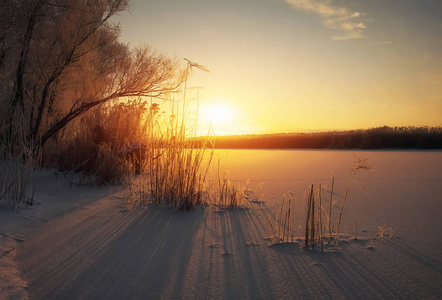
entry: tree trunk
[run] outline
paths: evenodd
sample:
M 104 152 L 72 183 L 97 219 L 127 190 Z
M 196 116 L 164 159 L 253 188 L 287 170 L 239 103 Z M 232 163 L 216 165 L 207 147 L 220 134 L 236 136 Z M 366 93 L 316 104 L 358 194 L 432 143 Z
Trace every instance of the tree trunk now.
M 28 58 L 30 47 L 31 42 L 36 21 L 36 13 L 40 10 L 41 6 L 41 2 L 38 2 L 30 14 L 24 38 L 17 69 L 16 76 L 14 84 L 13 97 L 11 103 L 11 112 L 10 116 L 12 117 L 18 105 L 24 110 L 24 106 L 23 97 L 24 94 L 23 89 L 23 81 L 24 73 Z

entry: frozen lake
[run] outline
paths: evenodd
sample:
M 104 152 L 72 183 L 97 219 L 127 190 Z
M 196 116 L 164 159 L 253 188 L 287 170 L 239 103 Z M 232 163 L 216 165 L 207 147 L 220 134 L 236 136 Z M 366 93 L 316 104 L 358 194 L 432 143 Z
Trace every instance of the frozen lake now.
M 213 165 L 217 165 L 217 160 L 220 160 L 220 167 L 228 171 L 227 177 L 236 185 L 243 185 L 247 180 L 256 193 L 264 194 L 263 199 L 268 207 L 275 212 L 281 206 L 282 195 L 297 197 L 299 204 L 299 211 L 303 210 L 303 201 L 308 188 L 312 183 L 316 187 L 322 182 L 324 200 L 328 201 L 331 184 L 331 175 L 335 174 L 335 214 L 341 204 L 355 155 L 360 158 L 366 159 L 375 169 L 370 171 L 361 171 L 356 176 L 357 184 L 352 185 L 344 212 L 344 220 L 348 227 L 356 218 L 360 226 L 370 234 L 375 233 L 378 225 L 383 225 L 385 221 L 398 236 L 407 236 L 417 242 L 423 250 L 436 247 L 441 250 L 442 206 L 442 152 L 414 151 L 345 151 L 323 150 L 216 150 Z
M 305 225 L 305 194 L 309 186 L 323 184 L 322 197 L 326 206 L 330 196 L 331 174 L 336 174 L 332 222 L 336 221 L 354 157 L 351 151 L 315 151 L 217 150 L 214 157 L 212 178 L 217 178 L 218 160 L 221 169 L 230 171 L 227 175 L 237 187 L 246 184 L 262 202 L 245 201 L 246 209 L 227 209 L 211 205 L 188 212 L 159 206 L 134 207 L 130 212 L 121 208 L 121 192 L 97 188 L 83 187 L 70 188 L 47 172 L 36 200 L 44 204 L 22 212 L 15 221 L 36 224 L 26 232 L 12 231 L 10 225 L 5 224 L 4 249 L 18 248 L 3 257 L 10 259 L 10 286 L 23 287 L 30 299 L 145 299 L 149 298 L 184 299 L 400 299 L 440 298 L 442 283 L 441 236 L 442 152 L 357 151 L 353 154 L 370 161 L 376 170 L 357 173 L 356 182 L 350 190 L 344 212 L 341 233 L 347 232 L 340 240 L 338 252 L 328 245 L 322 253 L 319 246 L 312 250 L 306 250 L 301 239 L 289 244 L 272 245 L 268 232 L 268 220 L 277 223 L 283 195 L 296 199 L 295 228 Z M 39 216 L 63 203 L 76 206 L 43 222 L 38 221 Z M 384 237 L 375 241 L 374 247 L 367 247 L 384 222 L 394 230 L 394 238 Z M 353 226 L 355 219 L 358 223 L 358 239 L 354 239 Z M 10 234 L 21 237 L 14 244 Z

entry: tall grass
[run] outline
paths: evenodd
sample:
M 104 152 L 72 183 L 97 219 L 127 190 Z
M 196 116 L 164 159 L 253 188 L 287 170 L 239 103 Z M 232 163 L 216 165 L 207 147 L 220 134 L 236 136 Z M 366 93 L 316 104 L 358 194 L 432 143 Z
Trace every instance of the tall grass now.
M 182 209 L 189 210 L 206 202 L 208 189 L 206 181 L 209 168 L 213 155 L 212 151 L 206 159 L 206 152 L 211 150 L 206 144 L 198 148 L 194 148 L 192 144 L 187 143 L 184 136 L 168 135 L 157 141 L 164 145 L 160 147 L 151 146 L 147 164 L 149 189 L 152 203 L 165 205 Z
M 5 200 L 17 211 L 21 205 L 34 205 L 34 197 L 38 183 L 38 181 L 33 171 L 41 166 L 41 152 L 34 152 L 34 145 L 25 142 L 25 134 L 19 129 L 14 131 L 14 135 L 9 134 L 4 127 L 0 134 L 1 138 L 0 151 L 0 201 Z
M 336 251 L 339 239 L 341 225 L 344 210 L 352 183 L 356 182 L 355 177 L 357 173 L 363 170 L 369 170 L 373 169 L 366 159 L 362 159 L 354 156 L 354 161 L 350 170 L 350 174 L 338 215 L 336 221 L 337 226 L 335 231 L 333 221 L 332 208 L 334 204 L 333 196 L 335 185 L 335 178 L 334 173 L 332 176 L 330 194 L 329 199 L 323 199 L 323 187 L 321 182 L 316 190 L 313 183 L 310 185 L 304 198 L 304 218 L 296 221 L 295 214 L 295 198 L 290 198 L 287 205 L 284 197 L 283 197 L 279 213 L 274 221 L 277 226 L 273 226 L 272 220 L 268 219 L 268 233 L 269 237 L 273 231 L 273 243 L 277 244 L 280 243 L 296 242 L 296 239 L 292 238 L 296 235 L 296 228 L 299 228 L 298 240 L 303 241 L 304 247 L 314 249 L 319 243 L 321 246 L 321 251 L 324 251 L 324 241 L 328 232 L 328 240 L 327 244 L 330 244 L 334 233 L 334 248 Z M 355 238 L 358 237 L 357 220 L 354 220 Z M 301 239 L 301 228 L 303 235 Z
M 300 241 L 303 241 L 305 247 L 313 249 L 320 242 L 322 251 L 324 246 L 325 229 L 323 225 L 326 221 L 325 209 L 322 205 L 322 186 L 315 190 L 313 183 L 308 189 L 305 201 L 305 219 L 296 218 L 296 198 L 290 197 L 287 202 L 283 196 L 281 207 L 276 220 L 276 227 L 273 226 L 273 222 L 268 219 L 268 233 L 270 237 L 271 229 L 273 232 L 273 244 L 288 243 L 292 243 Z M 301 229 L 303 229 L 303 235 L 301 238 Z
M 180 104 L 172 101 L 171 106 L 172 115 L 168 121 L 159 122 L 153 115 L 145 126 L 146 138 L 146 150 L 144 154 L 144 169 L 147 175 L 139 193 L 143 195 L 141 202 L 146 203 L 150 202 L 156 205 L 163 205 L 186 210 L 190 210 L 202 205 L 210 203 L 231 208 L 241 206 L 244 195 L 244 189 L 235 187 L 225 176 L 221 179 L 218 161 L 218 182 L 214 185 L 209 182 L 208 174 L 213 161 L 214 149 L 213 139 L 209 133 L 204 138 L 202 143 L 196 143 L 194 137 L 196 129 L 197 120 L 189 120 L 191 117 L 184 102 L 183 109 L 179 111 Z M 193 123 L 193 126 L 186 126 Z
M 189 135 L 194 134 L 195 128 L 186 127 L 188 115 L 187 116 L 185 106 L 178 116 L 173 114 L 167 122 L 160 122 L 155 116 L 156 111 L 150 110 L 151 116 L 145 126 L 145 152 L 139 157 L 143 157 L 142 169 L 146 174 L 142 175 L 143 182 L 138 181 L 138 193 L 141 203 L 150 203 L 174 207 L 185 210 L 191 210 L 198 206 L 208 203 L 210 198 L 210 190 L 208 182 L 208 172 L 213 159 L 213 142 L 208 134 L 203 144 L 196 146 L 195 141 L 188 139 Z M 173 113 L 178 111 L 178 103 L 171 102 Z M 236 192 L 230 189 L 227 194 L 230 198 Z
M 285 205 L 285 197 L 283 197 L 282 204 L 280 209 L 278 218 L 274 221 L 276 221 L 276 226 L 274 226 L 272 221 L 268 218 L 268 235 L 270 239 L 272 236 L 273 243 L 277 244 L 282 243 L 292 243 L 296 241 L 296 225 L 295 209 L 296 199 L 291 197 L 287 200 L 287 205 Z M 273 236 L 271 234 L 272 231 Z
M 215 198 L 214 203 L 219 206 L 224 207 L 231 208 L 240 207 L 243 205 L 243 201 L 248 194 L 247 185 L 242 187 L 238 187 L 233 185 L 231 181 L 227 179 L 228 172 L 224 170 L 222 178 L 220 175 L 221 170 L 220 169 L 220 160 L 218 160 L 218 164 L 217 177 L 216 187 L 214 192 L 211 192 L 215 194 L 214 197 Z

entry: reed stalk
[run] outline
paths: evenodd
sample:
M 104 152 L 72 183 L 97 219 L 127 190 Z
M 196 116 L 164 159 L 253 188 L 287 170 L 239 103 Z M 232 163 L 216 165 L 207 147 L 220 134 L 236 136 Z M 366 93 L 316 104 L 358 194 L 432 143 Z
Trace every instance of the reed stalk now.
M 355 218 L 354 222 L 355 226 L 355 239 L 358 239 L 358 230 L 357 221 Z
M 333 202 L 332 202 L 334 186 L 334 180 L 335 178 L 333 173 L 332 175 L 332 179 L 330 196 L 329 207 L 329 217 L 328 221 L 329 233 L 329 237 L 328 244 L 330 244 L 332 237 L 333 230 L 332 227 L 332 212 Z
M 337 250 L 339 238 L 339 233 L 342 217 L 342 216 L 347 199 L 350 188 L 354 180 L 357 173 L 362 170 L 372 170 L 373 166 L 368 163 L 367 159 L 363 159 L 359 158 L 354 155 L 354 159 L 353 166 L 350 170 L 350 175 L 345 192 L 343 201 L 340 210 L 337 227 L 335 245 L 335 250 Z
M 321 247 L 321 251 L 323 251 L 324 247 L 324 236 L 322 222 L 322 185 L 320 182 L 319 187 L 319 223 L 320 235 Z

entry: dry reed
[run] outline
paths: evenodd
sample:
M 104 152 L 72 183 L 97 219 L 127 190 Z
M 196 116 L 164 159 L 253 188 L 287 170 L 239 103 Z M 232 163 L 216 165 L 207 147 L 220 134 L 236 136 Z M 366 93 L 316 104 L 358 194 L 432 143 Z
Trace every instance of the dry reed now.
M 335 223 L 333 222 L 332 209 L 334 204 L 333 199 L 335 180 L 334 174 L 332 175 L 330 197 L 327 202 L 324 201 L 322 193 L 323 187 L 320 182 L 319 187 L 316 192 L 313 183 L 308 189 L 306 195 L 306 199 L 303 203 L 305 214 L 305 218 L 300 218 L 299 222 L 304 225 L 296 225 L 295 220 L 295 199 L 289 198 L 288 205 L 284 196 L 276 220 L 276 230 L 273 226 L 272 220 L 268 219 L 268 237 L 273 230 L 273 244 L 295 242 L 294 236 L 296 227 L 299 229 L 298 238 L 301 239 L 301 230 L 303 229 L 303 235 L 304 247 L 314 249 L 317 244 L 321 243 L 321 251 L 324 251 L 324 240 L 328 232 L 328 240 L 327 244 L 330 244 L 334 232 L 336 233 L 334 249 L 336 249 L 339 237 L 339 230 L 345 205 L 352 182 L 355 182 L 355 175 L 362 170 L 370 170 L 374 168 L 364 159 L 360 159 L 355 156 L 355 160 L 351 169 L 350 178 L 347 184 L 344 197 L 340 209 L 337 221 L 337 228 L 335 232 Z M 358 239 L 358 224 L 356 219 L 354 222 L 355 238 Z M 346 233 L 346 225 L 344 228 L 344 236 Z M 328 202 L 328 207 L 323 207 Z
M 381 227 L 382 226 L 378 226 L 378 231 L 374 237 L 372 239 L 368 247 L 369 248 L 373 248 L 374 244 L 374 240 L 379 237 L 382 237 L 388 235 L 390 239 L 393 238 L 393 231 L 391 227 L 386 227 L 388 226 L 384 223 L 385 224 Z
M 353 182 L 355 182 L 355 177 L 357 173 L 363 170 L 372 170 L 373 166 L 369 164 L 367 159 L 363 159 L 359 158 L 354 155 L 354 159 L 353 166 L 350 170 L 350 175 L 345 192 L 345 194 L 341 206 L 338 219 L 337 226 L 335 244 L 335 250 L 336 250 L 338 246 L 339 236 L 340 227 L 343 213 L 347 199 L 350 188 Z

